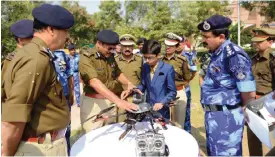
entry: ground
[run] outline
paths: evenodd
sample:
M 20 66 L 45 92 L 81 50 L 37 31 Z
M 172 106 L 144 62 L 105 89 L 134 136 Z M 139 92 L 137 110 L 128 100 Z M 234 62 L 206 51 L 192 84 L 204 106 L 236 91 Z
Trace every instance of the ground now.
M 200 153 L 202 156 L 206 156 L 207 152 L 206 151 L 206 140 L 205 136 L 204 117 L 204 113 L 201 106 L 200 101 L 200 93 L 199 80 L 197 75 L 191 82 L 192 101 L 191 110 L 191 115 L 192 135 L 194 136 L 198 143 L 200 148 Z M 79 138 L 83 135 L 80 129 L 80 123 L 79 108 L 73 105 L 72 110 L 72 129 L 71 140 L 72 144 Z M 249 155 L 247 141 L 246 131 L 246 127 L 245 126 L 243 141 L 243 156 L 247 156 Z

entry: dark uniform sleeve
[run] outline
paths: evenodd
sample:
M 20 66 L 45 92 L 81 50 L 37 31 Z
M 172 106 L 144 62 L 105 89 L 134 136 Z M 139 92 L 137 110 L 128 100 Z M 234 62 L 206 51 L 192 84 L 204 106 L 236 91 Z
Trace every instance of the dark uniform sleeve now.
M 89 57 L 86 56 L 82 54 L 80 55 L 79 70 L 82 77 L 83 81 L 87 83 L 90 80 L 94 78 L 97 78 L 98 76 L 97 72 L 95 68 L 92 64 L 89 58 Z
M 11 74 L 5 76 L 4 80 L 6 80 L 5 84 L 7 84 L 8 91 L 7 95 L 8 95 L 6 102 L 2 106 L 2 121 L 13 122 L 29 122 L 31 119 L 31 113 L 33 105 L 36 100 L 39 96 L 41 92 L 43 92 L 48 80 L 47 72 L 49 67 L 49 62 L 45 63 L 29 58 L 24 57 L 18 60 L 19 61 L 15 64 L 10 65 L 15 65 L 14 67 L 10 67 L 12 72 Z M 6 81 L 10 81 L 12 77 L 12 83 Z
M 240 92 L 252 92 L 256 91 L 256 85 L 252 71 L 251 65 L 251 61 L 242 55 L 241 54 L 237 54 L 237 55 L 232 56 L 229 61 L 229 68 L 232 74 L 236 81 L 237 87 L 238 88 Z

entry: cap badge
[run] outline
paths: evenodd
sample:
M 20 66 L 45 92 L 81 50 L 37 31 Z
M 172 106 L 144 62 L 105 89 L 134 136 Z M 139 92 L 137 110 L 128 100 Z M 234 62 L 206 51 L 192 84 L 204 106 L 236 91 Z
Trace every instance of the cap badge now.
M 211 26 L 210 25 L 207 21 L 204 21 L 203 28 L 205 30 L 210 30 Z

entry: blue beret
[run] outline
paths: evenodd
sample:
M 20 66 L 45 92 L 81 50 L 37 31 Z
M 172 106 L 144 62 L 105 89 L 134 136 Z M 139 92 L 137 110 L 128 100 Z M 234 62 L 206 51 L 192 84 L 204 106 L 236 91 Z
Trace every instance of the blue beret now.
M 66 9 L 58 5 L 44 4 L 42 4 L 42 5 L 33 9 L 32 14 L 35 19 L 47 25 L 61 29 L 67 29 L 73 26 L 74 22 L 74 18 L 72 14 Z
M 106 44 L 114 45 L 119 43 L 119 35 L 115 32 L 111 30 L 104 30 L 100 31 L 97 35 L 97 40 L 98 40 Z
M 74 49 L 75 49 L 75 45 L 74 44 L 70 44 L 68 47 L 69 50 Z
M 206 20 L 202 22 L 198 25 L 198 29 L 205 32 L 218 29 L 223 29 L 227 28 L 231 25 L 232 21 L 231 19 L 220 15 L 214 15 L 212 16 Z
M 31 20 L 26 19 L 18 21 L 11 25 L 10 30 L 14 36 L 18 37 L 19 38 L 28 38 L 33 36 L 33 21 Z

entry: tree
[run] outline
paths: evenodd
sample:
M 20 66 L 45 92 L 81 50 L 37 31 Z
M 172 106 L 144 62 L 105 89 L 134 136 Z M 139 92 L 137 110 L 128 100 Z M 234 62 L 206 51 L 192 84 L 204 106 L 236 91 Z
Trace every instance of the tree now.
M 251 34 L 252 27 L 247 29 L 246 28 L 245 30 L 243 25 L 241 25 L 241 40 L 240 42 L 242 46 L 249 44 L 251 44 L 252 32 Z M 230 28 L 230 37 L 231 41 L 235 42 L 233 43 L 238 43 L 238 24 L 234 24 L 236 25 L 232 25 Z
M 1 57 L 5 56 L 8 53 L 14 51 L 14 50 L 16 46 L 16 42 L 10 32 L 10 26 L 15 22 L 22 19 L 33 19 L 33 18 L 31 13 L 33 8 L 42 4 L 44 2 L 42 1 L 37 2 L 35 1 L 1 1 L 1 41 L 2 39 L 1 46 L 1 51 L 2 49 Z
M 107 29 L 114 29 L 122 20 L 120 13 L 121 14 L 120 8 L 121 10 L 121 6 L 120 2 L 114 1 L 101 1 L 101 3 L 99 7 L 100 11 L 96 13 L 93 15 L 95 20 L 96 20 L 96 27 L 98 30 Z
M 94 17 L 87 12 L 85 7 L 81 7 L 77 1 L 72 2 L 70 1 L 62 1 L 61 5 L 65 8 L 67 9 L 73 14 L 75 22 L 72 28 L 69 29 L 70 37 L 70 41 L 71 43 L 75 43 L 78 47 L 80 47 L 87 44 L 93 43 L 95 40 L 97 31 L 98 31 L 95 27 L 96 22 L 95 21 Z
M 246 1 L 248 2 L 243 2 L 241 3 L 243 7 L 250 11 L 253 9 L 258 8 L 260 9 L 259 13 L 261 14 L 259 15 L 265 16 L 267 21 L 267 22 L 274 21 L 275 19 L 275 1 Z

